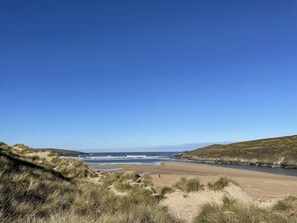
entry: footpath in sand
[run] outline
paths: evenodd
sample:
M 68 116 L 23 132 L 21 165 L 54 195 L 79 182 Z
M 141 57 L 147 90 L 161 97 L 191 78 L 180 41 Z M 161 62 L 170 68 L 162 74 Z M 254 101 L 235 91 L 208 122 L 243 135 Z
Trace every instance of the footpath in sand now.
M 92 168 L 121 168 L 125 171 L 135 171 L 141 173 L 148 173 L 152 176 L 153 182 L 155 186 L 170 186 L 181 177 L 197 177 L 204 183 L 215 180 L 221 176 L 226 176 L 238 182 L 245 192 L 254 199 L 265 198 L 279 198 L 288 195 L 292 195 L 297 196 L 297 177 L 255 171 L 239 169 L 214 166 L 203 164 L 180 163 L 176 162 L 166 162 L 159 166 L 139 165 L 95 165 L 97 164 L 88 165 Z M 159 179 L 159 173 L 161 177 Z

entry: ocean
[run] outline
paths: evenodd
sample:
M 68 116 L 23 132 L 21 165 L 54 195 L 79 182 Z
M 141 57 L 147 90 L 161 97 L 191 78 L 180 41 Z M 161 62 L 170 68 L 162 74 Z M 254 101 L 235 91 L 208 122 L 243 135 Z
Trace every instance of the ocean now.
M 179 152 L 122 152 L 124 153 L 118 152 L 113 152 L 109 153 L 89 153 L 82 155 L 78 155 L 72 156 L 70 157 L 82 159 L 84 161 L 89 164 L 97 164 L 101 165 L 110 164 L 125 164 L 148 165 L 161 165 L 161 163 L 171 161 L 175 161 L 174 155 L 178 153 Z
M 113 164 L 125 164 L 146 165 L 160 165 L 165 162 L 183 162 L 196 164 L 200 164 L 202 163 L 182 160 L 174 158 L 174 155 L 180 152 L 122 152 L 124 153 L 118 152 L 111 152 L 109 153 L 87 153 L 82 155 L 78 155 L 68 156 L 66 157 L 78 158 L 82 160 L 88 164 L 96 164 L 100 165 Z M 213 164 L 205 164 L 208 165 L 217 166 L 221 167 L 230 168 L 242 169 L 254 171 L 264 172 L 285 175 L 293 176 L 297 176 L 297 169 L 290 169 L 276 168 L 262 167 L 242 165 Z M 115 170 L 119 170 L 122 168 L 111 168 L 103 167 L 101 168 L 95 168 L 98 170 L 103 170 L 110 171 Z

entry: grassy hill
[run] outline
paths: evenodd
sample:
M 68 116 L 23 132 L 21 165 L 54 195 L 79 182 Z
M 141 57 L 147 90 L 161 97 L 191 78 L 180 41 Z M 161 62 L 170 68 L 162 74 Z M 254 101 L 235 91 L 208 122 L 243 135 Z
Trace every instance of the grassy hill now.
M 264 139 L 249 141 L 234 143 L 226 145 L 213 145 L 187 152 L 179 155 L 180 158 L 204 162 L 216 163 L 237 164 L 241 164 L 263 166 L 275 167 L 292 168 L 297 168 L 297 135 L 290 136 Z
M 59 149 L 53 148 L 35 148 L 33 149 L 40 152 L 47 151 L 51 151 L 59 155 L 77 155 L 84 154 L 83 152 L 72 150 Z

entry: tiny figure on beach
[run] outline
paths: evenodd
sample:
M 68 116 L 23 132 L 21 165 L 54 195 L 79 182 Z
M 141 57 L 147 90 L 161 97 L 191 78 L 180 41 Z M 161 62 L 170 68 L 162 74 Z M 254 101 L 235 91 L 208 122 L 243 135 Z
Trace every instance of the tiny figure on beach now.
M 158 174 L 159 178 L 161 177 L 160 173 L 159 176 Z

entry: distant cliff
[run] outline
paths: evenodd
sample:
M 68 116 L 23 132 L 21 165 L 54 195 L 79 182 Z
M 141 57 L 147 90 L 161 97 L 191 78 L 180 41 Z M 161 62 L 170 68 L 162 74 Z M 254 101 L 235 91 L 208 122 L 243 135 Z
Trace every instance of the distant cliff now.
M 293 135 L 295 136 L 290 136 L 264 139 L 234 143 L 226 145 L 221 145 L 217 144 L 182 153 L 177 155 L 178 158 L 200 162 L 210 163 L 227 164 L 236 164 L 271 167 L 288 168 L 297 169 L 297 135 Z

